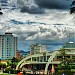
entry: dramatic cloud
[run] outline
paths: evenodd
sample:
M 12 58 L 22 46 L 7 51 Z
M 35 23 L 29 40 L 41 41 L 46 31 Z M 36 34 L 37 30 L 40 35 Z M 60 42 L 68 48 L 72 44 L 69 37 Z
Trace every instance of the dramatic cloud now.
M 40 14 L 44 13 L 44 12 L 43 8 L 41 8 L 36 4 L 35 4 L 34 0 L 25 0 L 27 1 L 21 0 L 17 0 L 17 5 L 21 10 L 21 12 L 26 12 L 32 14 Z
M 45 8 L 51 9 L 70 9 L 70 6 L 73 0 L 14 0 L 16 1 L 12 0 L 9 0 L 8 3 L 13 6 L 17 6 L 16 7 L 21 9 L 21 12 L 26 12 L 32 14 L 40 14 L 45 13 L 45 9 L 46 10 Z
M 20 7 L 21 8 L 21 12 L 25 12 L 33 14 L 41 14 L 45 12 L 45 9 L 43 8 L 54 9 L 70 9 L 70 6 L 73 0 L 17 0 L 17 7 Z
M 26 12 L 32 14 L 40 14 L 45 13 L 45 10 L 47 10 L 43 8 L 54 9 L 70 9 L 70 6 L 73 0 L 9 0 L 8 3 L 12 6 L 14 6 L 21 9 L 21 12 Z
M 44 10 L 43 9 L 38 7 L 39 6 L 33 5 L 29 6 L 31 7 L 27 6 L 23 6 L 21 9 L 21 12 L 27 12 L 33 14 L 43 14 L 44 12 Z
M 73 0 L 35 0 L 35 2 L 36 2 L 38 6 L 45 8 L 56 9 L 69 9 L 71 4 Z
M 39 15 L 41 14 L 33 14 L 25 13 L 21 13 L 17 10 L 13 10 L 15 11 L 11 10 L 9 12 L 9 9 L 5 10 L 4 8 L 3 14 L 4 15 L 0 16 L 0 32 L 1 32 L 0 34 L 4 34 L 6 32 L 11 32 L 16 36 L 18 37 L 19 43 L 19 47 L 20 51 L 21 49 L 25 50 L 29 50 L 30 45 L 33 44 L 39 43 L 43 44 L 48 45 L 48 49 L 49 47 L 51 50 L 62 47 L 60 46 L 58 45 L 61 45 L 69 40 L 72 41 L 73 41 L 75 36 L 74 37 L 75 29 L 75 15 L 72 14 L 71 16 L 68 11 L 56 10 L 46 10 L 47 13 L 43 14 Z M 50 48 L 49 46 L 50 44 Z

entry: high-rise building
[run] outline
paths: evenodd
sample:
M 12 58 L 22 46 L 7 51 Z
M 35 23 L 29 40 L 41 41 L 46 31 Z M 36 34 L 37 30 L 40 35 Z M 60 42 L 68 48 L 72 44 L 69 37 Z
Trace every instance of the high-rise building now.
M 30 54 L 35 54 L 42 53 L 47 51 L 47 47 L 45 45 L 37 44 L 35 45 L 31 45 L 30 50 Z
M 17 44 L 18 40 L 17 42 L 18 38 L 12 35 L 12 33 L 5 33 L 5 35 L 0 35 L 0 59 L 12 59 L 10 58 L 16 57 L 16 53 L 18 42 Z

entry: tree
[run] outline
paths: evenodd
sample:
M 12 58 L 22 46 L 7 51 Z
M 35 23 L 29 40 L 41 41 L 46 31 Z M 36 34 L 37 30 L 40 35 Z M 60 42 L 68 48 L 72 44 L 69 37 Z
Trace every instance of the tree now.
M 59 60 L 61 60 L 60 67 L 62 67 L 63 66 L 65 70 L 67 68 L 69 63 L 72 62 L 72 58 L 65 56 L 68 54 L 66 54 L 69 49 L 65 49 L 63 48 L 59 50 L 60 52 L 61 59 Z
M 67 57 L 66 54 L 68 50 L 63 48 L 59 50 L 60 52 L 61 60 L 60 58 L 61 62 L 60 64 L 61 68 L 63 65 L 65 69 L 66 67 L 70 61 L 70 58 Z
M 11 61 L 12 63 L 17 62 L 18 62 L 18 59 L 14 57 L 11 59 Z
M 14 57 L 11 59 L 12 65 L 11 63 L 11 68 L 16 68 L 16 62 L 18 62 L 18 59 Z
M 9 67 L 11 65 L 11 61 L 9 60 L 7 60 L 7 66 Z

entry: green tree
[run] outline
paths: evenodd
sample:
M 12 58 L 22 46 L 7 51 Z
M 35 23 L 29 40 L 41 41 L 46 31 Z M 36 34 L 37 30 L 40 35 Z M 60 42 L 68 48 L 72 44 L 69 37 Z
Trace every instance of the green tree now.
M 18 61 L 18 59 L 14 57 L 11 59 L 12 65 L 11 63 L 11 68 L 16 68 L 16 64 Z
M 63 48 L 59 50 L 61 58 L 60 60 L 61 60 L 60 66 L 62 67 L 62 65 L 65 69 L 71 59 L 67 57 L 66 58 L 66 54 L 68 50 Z
M 11 61 L 12 63 L 17 62 L 18 62 L 18 59 L 14 57 L 11 59 Z

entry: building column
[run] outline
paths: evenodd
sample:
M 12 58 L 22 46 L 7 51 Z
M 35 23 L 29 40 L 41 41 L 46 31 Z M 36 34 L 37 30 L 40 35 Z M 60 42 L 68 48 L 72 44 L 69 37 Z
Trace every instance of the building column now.
M 32 62 L 32 58 L 31 56 L 31 60 Z
M 47 53 L 46 55 L 46 62 L 47 60 Z
M 39 63 L 40 61 L 40 56 L 39 58 Z

